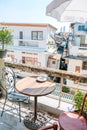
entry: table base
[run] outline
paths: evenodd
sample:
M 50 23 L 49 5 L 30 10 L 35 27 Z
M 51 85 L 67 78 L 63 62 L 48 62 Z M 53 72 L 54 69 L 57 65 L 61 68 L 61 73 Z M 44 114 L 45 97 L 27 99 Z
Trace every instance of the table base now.
M 24 121 L 25 126 L 29 129 L 36 130 L 41 127 L 44 126 L 45 126 L 46 122 L 48 121 L 49 117 L 46 116 L 46 115 L 39 112 L 38 111 L 37 118 L 37 119 L 34 123 L 34 116 L 33 118 L 34 114 L 32 111 L 30 114 L 29 112 L 29 116 L 25 116 Z

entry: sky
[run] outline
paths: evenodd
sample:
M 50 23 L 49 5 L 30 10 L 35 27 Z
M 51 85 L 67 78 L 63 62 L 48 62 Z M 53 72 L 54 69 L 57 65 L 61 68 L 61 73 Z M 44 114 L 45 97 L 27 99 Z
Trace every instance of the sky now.
M 58 29 L 59 30 L 65 26 L 66 26 L 66 30 L 64 31 L 68 31 L 68 24 L 66 23 L 61 23 L 59 22 L 55 19 L 51 17 L 47 16 L 46 15 L 46 6 L 50 3 L 51 3 L 52 0 L 0 0 L 0 22 L 21 23 L 48 23 L 52 25 Z

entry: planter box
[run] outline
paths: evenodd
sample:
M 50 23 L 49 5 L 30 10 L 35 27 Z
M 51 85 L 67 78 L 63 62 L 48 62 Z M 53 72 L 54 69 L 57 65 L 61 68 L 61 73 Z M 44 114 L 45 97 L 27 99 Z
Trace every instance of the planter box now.
M 0 50 L 0 58 L 4 58 L 6 56 L 7 52 L 7 50 Z

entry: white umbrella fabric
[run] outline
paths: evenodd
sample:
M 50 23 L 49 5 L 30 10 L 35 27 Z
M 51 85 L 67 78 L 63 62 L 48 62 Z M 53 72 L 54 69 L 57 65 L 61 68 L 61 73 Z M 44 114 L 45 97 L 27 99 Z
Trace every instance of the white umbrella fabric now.
M 47 6 L 46 11 L 46 15 L 49 16 L 56 18 L 58 21 L 63 22 L 86 22 L 87 20 L 87 0 L 54 0 Z

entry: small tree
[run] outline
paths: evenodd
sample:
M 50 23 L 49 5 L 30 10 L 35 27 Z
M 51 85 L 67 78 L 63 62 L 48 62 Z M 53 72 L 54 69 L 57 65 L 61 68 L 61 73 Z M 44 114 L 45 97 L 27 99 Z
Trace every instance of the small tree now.
M 2 27 L 0 30 L 0 42 L 2 46 L 1 50 L 2 49 L 3 52 L 5 48 L 5 45 L 9 45 L 12 44 L 12 30 L 10 30 L 10 29 L 6 27 Z

